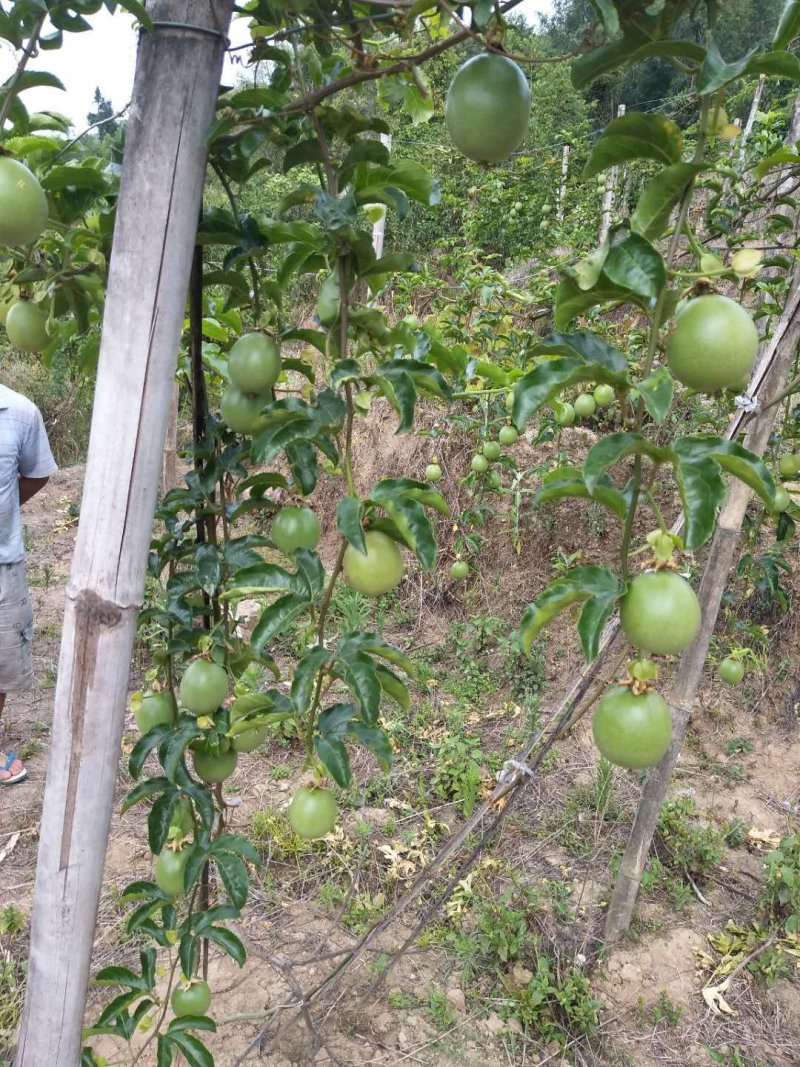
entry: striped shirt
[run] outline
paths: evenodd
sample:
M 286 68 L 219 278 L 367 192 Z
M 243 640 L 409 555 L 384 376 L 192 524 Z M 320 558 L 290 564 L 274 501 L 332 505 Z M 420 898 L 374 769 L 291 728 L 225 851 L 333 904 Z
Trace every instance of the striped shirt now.
M 25 556 L 21 526 L 18 478 L 47 478 L 57 470 L 50 448 L 42 417 L 37 407 L 27 398 L 0 384 L 0 564 L 19 563 Z

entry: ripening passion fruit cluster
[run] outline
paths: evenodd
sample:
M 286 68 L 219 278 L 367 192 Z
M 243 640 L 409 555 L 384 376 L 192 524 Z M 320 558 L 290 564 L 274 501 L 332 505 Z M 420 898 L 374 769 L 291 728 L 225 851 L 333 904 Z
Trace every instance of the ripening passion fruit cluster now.
M 48 206 L 46 196 L 38 180 L 25 165 L 9 156 L 0 156 L 0 245 L 8 247 L 26 247 L 36 242 L 44 230 L 48 219 Z M 14 290 L 8 290 L 0 299 L 0 322 L 4 323 L 11 346 L 23 352 L 40 353 L 49 344 L 48 315 L 34 300 L 20 297 Z
M 653 688 L 659 671 L 650 658 L 640 658 L 629 665 L 629 676 L 606 692 L 595 709 L 592 725 L 594 740 L 601 753 L 612 763 L 632 769 L 643 769 L 657 764 L 668 751 L 672 736 L 672 717 L 667 701 Z M 701 609 L 696 594 L 687 580 L 671 569 L 672 539 L 669 534 L 658 534 L 654 539 L 654 569 L 645 571 L 631 581 L 620 603 L 620 620 L 622 628 L 629 641 L 643 654 L 676 655 L 683 651 L 695 637 L 701 625 Z M 660 551 L 660 540 L 671 542 L 667 551 Z
M 277 343 L 264 333 L 251 332 L 238 339 L 231 349 L 228 358 L 228 366 L 231 382 L 223 394 L 221 402 L 221 416 L 226 425 L 235 432 L 249 436 L 259 432 L 266 424 L 262 412 L 272 398 L 272 390 L 281 372 L 282 363 Z

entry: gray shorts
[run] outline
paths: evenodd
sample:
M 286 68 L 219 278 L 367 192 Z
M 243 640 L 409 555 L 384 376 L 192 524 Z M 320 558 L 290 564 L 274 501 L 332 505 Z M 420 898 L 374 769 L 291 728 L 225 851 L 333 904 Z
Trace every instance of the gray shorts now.
M 12 693 L 32 689 L 34 684 L 32 647 L 33 625 L 32 608 L 25 579 L 24 562 L 10 564 L 0 564 L 0 693 Z

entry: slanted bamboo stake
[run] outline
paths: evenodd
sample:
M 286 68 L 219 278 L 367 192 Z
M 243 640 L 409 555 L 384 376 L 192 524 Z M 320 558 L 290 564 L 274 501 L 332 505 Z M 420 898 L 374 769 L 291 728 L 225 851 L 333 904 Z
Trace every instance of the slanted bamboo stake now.
M 608 236 L 610 229 L 615 201 L 619 174 L 618 167 L 614 166 L 607 171 L 606 183 L 602 201 L 600 226 L 597 244 L 602 245 Z M 617 109 L 617 118 L 623 116 L 626 111 L 626 105 L 620 104 Z
M 112 254 L 83 502 L 66 602 L 47 784 L 44 800 L 32 922 L 29 977 L 15 1067 L 74 1067 L 79 1063 L 86 994 L 119 755 L 131 654 L 143 588 L 172 384 L 174 378 L 206 162 L 206 137 L 214 112 L 233 0 L 152 0 L 148 5 L 154 31 L 141 35 Z
M 650 773 L 643 788 L 635 820 L 614 889 L 605 925 L 605 940 L 613 943 L 625 934 L 630 924 L 642 874 L 671 778 L 681 752 L 691 714 L 693 701 L 702 676 L 722 597 L 738 546 L 741 529 L 751 490 L 739 480 L 733 482 L 713 539 L 699 594 L 702 611 L 702 627 L 696 639 L 683 655 L 669 696 L 673 715 L 673 739 L 668 753 Z M 769 406 L 769 398 L 779 395 L 789 375 L 800 339 L 800 294 L 796 273 L 790 296 L 772 339 L 767 344 L 770 364 L 761 391 L 766 398 L 750 424 L 743 444 L 757 455 L 763 452 L 779 410 L 779 405 Z
M 562 152 L 562 156 L 561 177 L 557 195 L 556 208 L 556 217 L 558 221 L 563 221 L 564 217 L 564 207 L 569 166 L 570 145 L 565 142 Z

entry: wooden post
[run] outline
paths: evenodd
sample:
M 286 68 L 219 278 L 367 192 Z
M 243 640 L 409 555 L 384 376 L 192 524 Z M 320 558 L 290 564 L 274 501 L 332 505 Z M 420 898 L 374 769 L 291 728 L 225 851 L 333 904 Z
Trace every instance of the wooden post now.
M 629 928 L 642 875 L 671 778 L 681 752 L 690 719 L 694 698 L 702 676 L 721 601 L 729 575 L 735 563 L 741 528 L 750 495 L 749 487 L 733 479 L 727 501 L 720 514 L 699 593 L 702 610 L 702 627 L 694 642 L 683 654 L 670 694 L 673 717 L 673 739 L 667 755 L 650 772 L 643 788 L 635 820 L 615 885 L 605 924 L 605 940 L 610 943 L 619 940 Z M 769 407 L 769 398 L 779 396 L 791 370 L 800 336 L 800 293 L 795 273 L 787 304 L 762 357 L 771 361 L 763 386 L 763 406 L 753 419 L 744 441 L 745 446 L 758 455 L 763 452 L 780 408 L 778 404 Z
M 147 8 L 154 30 L 141 34 L 109 277 L 83 501 L 65 609 L 48 775 L 42 818 L 34 900 L 27 993 L 15 1065 L 19 1067 L 76 1067 L 79 1061 L 86 994 L 116 778 L 132 648 L 143 593 L 145 569 L 205 171 L 208 129 L 213 119 L 233 0 L 151 0 Z
M 556 217 L 558 221 L 563 221 L 564 217 L 564 206 L 569 165 L 570 145 L 565 143 L 562 150 L 562 156 L 561 177 L 557 195 L 556 210 Z
M 614 166 L 607 171 L 606 181 L 601 208 L 601 214 L 598 244 L 602 245 L 608 237 L 612 219 L 615 200 L 615 193 L 618 181 L 618 167 Z M 626 111 L 626 105 L 620 104 L 617 109 L 617 118 L 623 116 Z
M 373 227 L 372 242 L 376 257 L 380 259 L 382 255 L 385 234 L 386 214 L 385 210 L 380 219 L 374 223 Z M 380 140 L 391 152 L 392 140 L 392 134 L 380 133 Z

